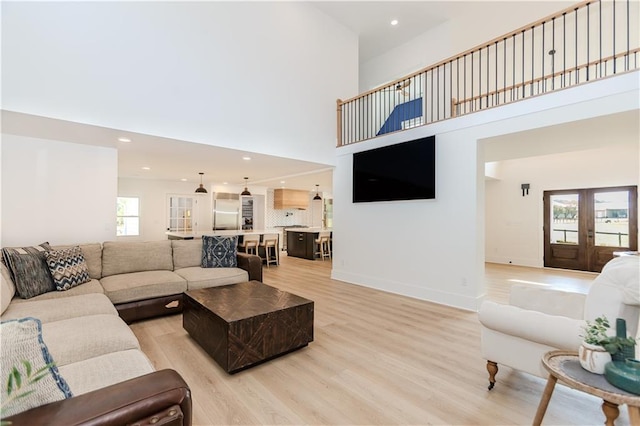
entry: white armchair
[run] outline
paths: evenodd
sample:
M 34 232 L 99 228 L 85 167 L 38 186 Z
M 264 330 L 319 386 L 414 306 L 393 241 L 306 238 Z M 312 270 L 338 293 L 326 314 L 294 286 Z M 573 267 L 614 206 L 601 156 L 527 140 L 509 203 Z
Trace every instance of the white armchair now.
M 593 321 L 597 317 L 604 315 L 615 325 L 615 318 L 624 318 L 627 323 L 627 331 L 629 335 L 638 337 L 640 309 L 640 256 L 625 256 L 615 258 L 608 262 L 590 286 L 587 295 L 537 287 L 533 285 L 516 285 L 511 288 L 509 306 L 485 300 L 478 311 L 481 325 L 481 349 L 483 358 L 487 360 L 487 369 L 489 373 L 489 390 L 494 386 L 499 363 L 544 378 L 548 375 L 541 362 L 542 357 L 546 352 L 559 349 L 577 351 L 581 342 L 585 320 Z M 640 350 L 636 344 L 636 355 Z

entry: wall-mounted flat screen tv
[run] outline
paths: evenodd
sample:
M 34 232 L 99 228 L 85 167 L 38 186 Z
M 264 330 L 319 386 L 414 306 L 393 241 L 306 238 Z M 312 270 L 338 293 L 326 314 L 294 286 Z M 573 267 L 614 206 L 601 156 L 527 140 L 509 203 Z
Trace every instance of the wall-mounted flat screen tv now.
M 435 199 L 435 135 L 419 139 L 353 154 L 353 203 L 404 200 L 429 199 Z

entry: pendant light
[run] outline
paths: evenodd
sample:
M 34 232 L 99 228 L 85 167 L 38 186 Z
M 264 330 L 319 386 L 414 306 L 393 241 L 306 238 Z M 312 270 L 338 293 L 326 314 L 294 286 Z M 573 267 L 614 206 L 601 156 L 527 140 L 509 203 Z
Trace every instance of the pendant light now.
M 251 196 L 251 193 L 248 191 L 247 186 L 248 177 L 244 177 L 245 183 L 245 187 L 241 194 L 239 195 L 244 196 Z
M 201 181 L 199 186 L 195 191 L 195 193 L 207 193 L 207 191 L 204 187 L 202 181 L 202 177 L 204 174 L 203 172 L 199 172 L 200 178 Z
M 314 185 L 316 186 L 316 194 L 313 198 L 313 200 L 322 200 L 322 198 L 323 197 L 319 196 L 318 190 L 319 184 Z

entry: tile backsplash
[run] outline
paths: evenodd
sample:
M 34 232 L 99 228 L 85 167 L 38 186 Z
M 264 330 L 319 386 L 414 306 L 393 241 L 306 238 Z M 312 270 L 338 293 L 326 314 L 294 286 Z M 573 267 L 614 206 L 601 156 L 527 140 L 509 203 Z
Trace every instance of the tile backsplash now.
M 267 202 L 265 226 L 269 228 L 280 226 L 285 226 L 300 225 L 309 226 L 311 222 L 311 209 L 303 210 L 294 209 L 280 210 L 276 210 L 273 208 L 274 202 L 274 192 L 271 188 L 267 193 L 266 204 Z

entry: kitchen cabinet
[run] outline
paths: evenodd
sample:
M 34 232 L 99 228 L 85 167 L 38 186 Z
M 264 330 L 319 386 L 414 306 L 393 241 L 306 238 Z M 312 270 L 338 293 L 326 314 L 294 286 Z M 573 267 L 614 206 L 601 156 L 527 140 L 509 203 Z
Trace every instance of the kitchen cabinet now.
M 318 237 L 318 232 L 308 232 L 303 231 L 287 230 L 287 255 L 289 256 L 302 258 L 312 260 L 314 260 L 315 245 L 315 241 Z
M 281 209 L 307 209 L 309 204 L 309 191 L 279 188 L 274 190 L 274 209 L 278 210 Z

